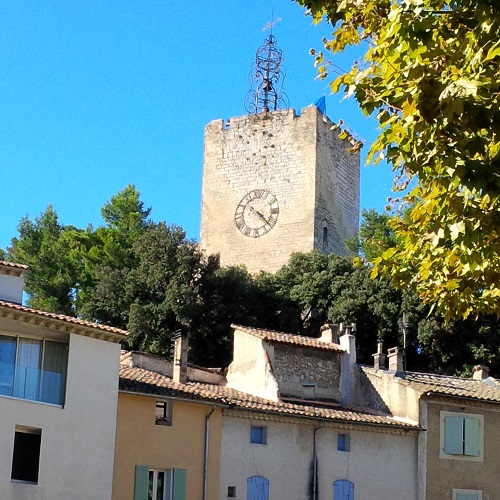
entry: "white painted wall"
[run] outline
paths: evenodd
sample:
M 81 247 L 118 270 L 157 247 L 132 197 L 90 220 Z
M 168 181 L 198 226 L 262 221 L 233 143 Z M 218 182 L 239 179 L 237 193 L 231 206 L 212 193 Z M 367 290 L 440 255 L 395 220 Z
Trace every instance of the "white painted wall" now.
M 20 304 L 22 303 L 24 282 L 24 275 L 21 276 L 9 275 L 2 273 L 0 269 L 0 300 Z
M 269 422 L 225 415 L 223 421 L 219 498 L 227 498 L 227 486 L 236 486 L 236 498 L 246 499 L 248 477 L 259 475 L 266 477 L 270 483 L 269 499 L 309 500 L 313 453 L 313 429 L 321 427 L 302 423 Z M 416 462 L 417 446 L 417 436 L 400 435 L 358 430 L 343 430 L 332 427 L 322 427 L 317 432 L 318 500 L 333 499 L 333 481 L 340 479 L 348 479 L 354 483 L 354 499 L 359 500 L 394 500 L 399 499 L 416 500 L 417 484 Z M 250 444 L 250 425 L 267 426 L 267 445 Z M 337 452 L 337 433 L 350 433 L 351 452 Z
M 111 499 L 116 421 L 119 353 L 120 345 L 72 334 L 70 340 L 65 408 L 51 405 L 0 396 L 0 413 L 1 417 L 0 436 L 0 499 L 5 500 L 107 500 Z M 38 485 L 11 482 L 12 455 L 16 425 L 42 428 L 39 477 Z
M 234 343 L 233 360 L 228 368 L 227 379 L 227 386 L 234 389 L 268 399 L 277 401 L 279 397 L 279 388 L 275 377 L 272 372 L 273 356 L 273 347 L 259 338 L 236 329 L 234 332 Z

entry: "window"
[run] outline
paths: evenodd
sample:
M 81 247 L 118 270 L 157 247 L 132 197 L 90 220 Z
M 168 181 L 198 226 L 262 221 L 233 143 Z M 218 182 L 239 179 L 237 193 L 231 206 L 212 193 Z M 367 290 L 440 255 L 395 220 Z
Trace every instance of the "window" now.
M 453 489 L 453 500 L 482 500 L 482 491 L 478 490 L 469 490 L 457 489 Z
M 172 426 L 172 401 L 156 401 L 156 409 L 155 424 L 157 425 Z
M 29 428 L 28 427 L 16 426 L 12 464 L 11 479 L 15 481 L 20 481 L 38 484 L 41 437 L 41 429 Z
M 250 439 L 251 443 L 256 444 L 267 444 L 267 427 L 257 426 L 251 426 L 251 432 Z
M 269 480 L 264 477 L 260 476 L 252 476 L 247 479 L 247 500 L 269 500 Z
M 141 465 L 136 467 L 135 473 L 134 500 L 186 500 L 186 469 L 161 469 L 151 468 Z
M 350 450 L 350 435 L 348 434 L 338 434 L 337 445 L 337 450 L 340 451 L 345 452 L 349 452 Z
M 236 498 L 236 487 L 234 486 L 229 486 L 228 489 L 227 497 L 230 498 Z
M 441 412 L 440 441 L 440 458 L 462 460 L 483 461 L 483 437 L 484 417 L 480 415 L 462 413 L 446 412 Z
M 322 245 L 323 251 L 328 251 L 328 229 L 325 224 L 323 227 L 323 238 Z
M 352 482 L 347 480 L 338 480 L 333 483 L 333 489 L 334 493 L 333 496 L 333 500 L 354 500 L 354 486 Z
M 11 396 L 24 399 L 62 405 L 64 401 L 64 396 L 66 380 L 68 349 L 68 344 L 59 342 L 21 337 L 0 335 L 0 395 Z
M 304 399 L 309 399 L 313 400 L 316 399 L 316 384 L 307 382 L 302 382 L 303 391 L 303 395 Z

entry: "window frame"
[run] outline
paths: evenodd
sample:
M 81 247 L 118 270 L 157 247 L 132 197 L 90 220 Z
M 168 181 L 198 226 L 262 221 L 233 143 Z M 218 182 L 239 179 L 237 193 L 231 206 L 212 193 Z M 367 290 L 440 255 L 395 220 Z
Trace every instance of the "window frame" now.
M 440 411 L 440 441 L 439 458 L 444 459 L 468 461 L 483 462 L 484 452 L 484 415 L 459 412 L 444 411 Z M 465 428 L 467 419 L 471 419 L 478 422 L 478 455 L 465 454 L 465 448 L 462 453 L 449 453 L 445 452 L 446 440 L 446 417 L 460 418 L 463 420 L 464 432 L 464 447 L 465 445 L 465 436 L 466 428 Z
M 37 485 L 39 481 L 41 448 L 42 429 L 16 425 L 13 446 L 11 472 L 11 482 L 14 482 Z M 33 448 L 33 441 L 28 443 L 24 442 L 23 436 L 29 436 L 37 436 L 36 449 Z M 26 467 L 30 467 L 37 470 L 32 479 L 26 478 Z M 26 448 L 29 448 L 30 457 L 26 452 Z M 19 477 L 22 473 L 25 477 Z
M 252 444 L 263 445 L 267 445 L 267 426 L 261 426 L 251 425 L 250 428 L 250 443 Z M 254 429 L 261 429 L 260 433 L 260 437 L 259 440 L 255 439 L 254 436 Z
M 155 425 L 171 427 L 173 422 L 173 400 L 156 400 L 155 413 Z M 160 415 L 158 410 L 163 410 Z
M 158 490 L 158 476 L 161 472 L 164 476 L 164 488 L 163 497 L 159 500 L 172 500 L 173 473 L 173 469 L 165 469 L 149 468 L 148 473 L 148 500 L 157 500 Z M 153 482 L 152 486 L 151 497 L 149 495 L 149 479 L 152 473 L 153 475 Z
M 5 394 L 1 393 L 0 397 L 5 397 L 62 407 L 65 403 L 67 383 L 69 352 L 69 342 L 55 339 L 25 335 L 10 334 L 6 332 L 0 331 L 0 338 L 9 338 L 14 339 L 15 343 L 13 370 L 12 378 L 10 384 L 6 383 L 2 384 L 5 387 L 10 387 L 10 394 Z M 65 352 L 63 371 L 59 372 L 46 369 L 46 361 L 47 345 L 56 343 L 66 347 Z M 22 341 L 35 341 L 39 343 L 40 351 L 38 355 L 37 368 L 23 365 L 19 362 L 20 353 Z M 26 391 L 22 394 L 15 392 L 19 382 L 23 377 L 22 372 L 23 368 L 26 369 L 25 378 L 28 369 L 37 370 L 36 391 L 36 396 L 32 397 Z M 51 401 L 44 397 L 45 391 L 50 385 L 44 383 L 44 375 L 49 372 L 61 375 L 61 382 L 59 391 L 58 402 Z
M 338 433 L 337 436 L 337 451 L 342 452 L 350 452 L 350 434 L 348 433 Z
M 482 490 L 457 489 L 454 488 L 452 491 L 452 500 L 459 500 L 458 494 L 467 495 L 477 495 L 477 496 L 476 500 L 482 500 L 483 498 L 482 494 Z

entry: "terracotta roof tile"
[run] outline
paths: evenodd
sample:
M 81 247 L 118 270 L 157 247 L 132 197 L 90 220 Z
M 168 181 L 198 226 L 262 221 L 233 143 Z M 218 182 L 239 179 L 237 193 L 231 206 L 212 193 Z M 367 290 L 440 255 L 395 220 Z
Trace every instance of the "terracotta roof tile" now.
M 500 402 L 500 389 L 495 382 L 491 382 L 491 385 L 486 381 L 453 377 L 410 372 L 405 375 L 404 382 L 408 384 L 420 392 L 469 398 L 494 402 Z
M 15 268 L 25 270 L 29 269 L 29 266 L 17 263 L 10 262 L 2 260 L 0 260 L 0 266 Z
M 493 379 L 479 380 L 448 376 L 413 372 L 407 372 L 397 381 L 402 384 L 407 385 L 422 394 L 431 394 L 470 398 L 473 399 L 492 402 L 500 402 L 500 385 Z M 373 368 L 369 367 L 362 367 L 363 370 L 373 372 Z
M 357 423 L 367 425 L 409 429 L 418 429 L 417 423 L 403 422 L 390 416 L 375 415 L 365 411 L 358 411 L 341 407 L 333 408 L 304 404 L 295 404 L 287 402 L 275 402 L 261 398 L 220 385 L 196 383 L 177 383 L 163 375 L 139 368 L 131 368 L 123 366 L 120 369 L 119 389 L 123 391 L 170 397 L 181 397 L 189 399 L 210 401 L 220 403 L 232 407 L 284 416 L 303 417 L 348 423 Z
M 100 331 L 114 334 L 125 337 L 128 333 L 126 331 L 114 327 L 82 320 L 74 317 L 43 311 L 12 303 L 0 300 L 0 308 L 16 311 L 22 313 L 55 320 Z
M 232 324 L 231 327 L 236 330 L 239 330 L 272 343 L 282 343 L 290 345 L 296 345 L 318 349 L 341 352 L 345 352 L 343 348 L 338 344 L 325 342 L 315 338 L 303 336 L 271 330 L 263 329 Z

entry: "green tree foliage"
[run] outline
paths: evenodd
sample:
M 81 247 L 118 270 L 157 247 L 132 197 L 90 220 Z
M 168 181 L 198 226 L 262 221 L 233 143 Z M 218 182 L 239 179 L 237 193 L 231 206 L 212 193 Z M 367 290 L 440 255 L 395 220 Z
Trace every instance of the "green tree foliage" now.
M 358 356 L 361 362 L 371 363 L 377 340 L 381 338 L 387 346 L 399 345 L 399 328 L 398 323 L 401 313 L 401 294 L 386 280 L 371 280 L 369 268 L 362 266 L 355 266 L 351 260 L 333 255 L 326 255 L 316 251 L 308 254 L 292 254 L 289 262 L 274 275 L 274 285 L 278 294 L 292 301 L 295 305 L 295 320 L 292 325 L 298 324 L 302 335 L 317 336 L 321 326 L 327 322 L 357 323 L 357 336 Z
M 500 137 L 500 4 L 495 0 L 295 0 L 309 9 L 316 22 L 325 19 L 333 25 L 333 37 L 324 41 L 326 50 L 335 53 L 367 41 L 366 55 L 347 72 L 336 77 L 331 84 L 333 93 L 343 88 L 348 96 L 354 96 L 365 113 L 376 117 L 380 125 L 380 132 L 368 155 L 368 161 L 377 162 L 385 158 L 395 170 L 397 189 L 405 191 L 404 199 L 411 207 L 409 219 L 395 217 L 391 223 L 398 243 L 374 260 L 373 275 L 391 276 L 397 285 L 414 289 L 425 302 L 435 305 L 447 320 L 460 316 L 500 313 Z M 315 55 L 320 77 L 326 78 L 331 67 L 320 51 Z
M 25 290 L 29 297 L 26 304 L 32 307 L 63 314 L 75 314 L 74 303 L 76 289 L 81 268 L 78 252 L 73 245 L 73 236 L 76 231 L 72 226 L 65 227 L 60 224 L 56 213 L 50 204 L 46 210 L 32 221 L 24 217 L 18 226 L 19 237 L 13 238 L 7 253 L 7 260 L 28 265 L 31 271 L 27 275 L 25 282 Z
M 382 254 L 386 250 L 396 246 L 396 239 L 393 231 L 389 225 L 390 215 L 386 213 L 379 214 L 376 210 L 372 209 L 369 210 L 363 209 L 361 216 L 361 223 L 358 235 L 348 240 L 347 245 L 352 252 L 360 253 L 362 257 L 371 262 Z
M 406 319 L 408 367 L 413 370 L 428 371 L 445 374 L 470 376 L 474 365 L 485 364 L 496 374 L 500 373 L 500 320 L 492 315 L 481 315 L 474 319 L 455 318 L 445 323 L 443 316 L 421 301 L 416 292 L 410 288 L 401 289 L 401 312 L 405 314 Z M 374 257 L 396 244 L 393 232 L 389 225 L 390 221 L 387 215 L 371 210 L 363 212 L 359 233 L 358 248 L 368 248 L 375 252 Z M 362 298 L 360 294 L 355 295 L 362 301 L 370 301 L 371 297 Z

